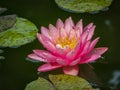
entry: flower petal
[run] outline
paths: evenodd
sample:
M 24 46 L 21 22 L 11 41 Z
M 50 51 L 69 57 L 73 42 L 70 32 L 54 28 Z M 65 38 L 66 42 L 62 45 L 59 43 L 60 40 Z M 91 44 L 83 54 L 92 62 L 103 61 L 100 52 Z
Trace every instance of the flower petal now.
M 37 36 L 39 40 L 43 45 L 45 48 L 54 53 L 56 52 L 56 49 L 53 43 L 48 39 L 44 36 L 40 35 L 42 34 L 37 34 Z
M 63 71 L 65 74 L 77 76 L 79 71 L 79 66 L 77 65 L 73 66 L 69 66 L 63 67 Z
M 104 47 L 100 47 L 102 48 L 96 48 L 92 50 L 89 54 L 82 58 L 82 62 L 81 60 L 80 64 L 91 62 L 92 62 L 101 57 L 102 54 L 108 50 L 108 48 Z
M 65 20 L 65 24 L 64 28 L 65 28 L 67 34 L 69 34 L 70 30 L 73 29 L 74 24 L 72 18 L 70 16 L 69 18 Z
M 43 35 L 51 40 L 51 36 L 48 34 L 50 33 L 48 29 L 42 26 L 41 29 L 41 31 L 42 35 Z
M 89 29 L 89 33 L 87 37 L 87 40 L 91 40 L 91 39 L 94 34 L 95 26 L 93 26 Z
M 64 27 L 64 24 L 62 20 L 60 19 L 58 19 L 56 23 L 56 26 L 58 30 Z
M 91 54 L 93 55 L 83 57 L 80 62 L 80 64 L 83 64 L 95 61 L 96 60 L 101 57 L 100 55 L 96 54 Z
M 80 44 L 81 46 L 80 42 L 81 41 L 79 41 L 74 49 L 67 53 L 66 56 L 67 59 L 73 60 L 78 53 L 79 53 L 80 49 Z
M 77 58 L 77 59 L 72 61 L 70 64 L 70 66 L 75 66 L 73 65 L 79 64 L 79 63 L 81 59 L 81 57 Z
M 53 41 L 58 39 L 59 34 L 59 30 L 57 30 L 57 28 L 51 24 L 49 24 L 50 36 L 51 36 Z
M 46 59 L 48 63 L 49 62 L 55 62 L 55 61 L 57 57 L 47 51 L 41 50 L 33 50 L 34 53 L 40 57 Z
M 94 39 L 91 43 L 89 47 L 88 52 L 90 52 L 95 46 L 99 40 L 99 36 L 98 38 Z
M 101 55 L 107 51 L 109 49 L 106 47 L 101 47 L 97 48 L 94 48 L 93 52 L 94 50 L 94 53 Z
M 55 63 L 53 64 L 46 63 L 48 64 L 45 64 L 39 67 L 38 70 L 40 72 L 45 72 L 57 69 L 58 68 L 63 67 L 60 65 Z
M 35 54 L 29 54 L 28 57 L 34 60 L 37 60 L 43 62 L 47 62 L 47 60 L 40 57 Z
M 79 21 L 78 22 L 75 27 L 76 33 L 79 38 L 81 34 L 82 34 L 83 30 L 83 28 L 82 19 Z
M 84 29 L 84 31 L 89 30 L 93 25 L 93 23 L 91 23 L 87 25 Z

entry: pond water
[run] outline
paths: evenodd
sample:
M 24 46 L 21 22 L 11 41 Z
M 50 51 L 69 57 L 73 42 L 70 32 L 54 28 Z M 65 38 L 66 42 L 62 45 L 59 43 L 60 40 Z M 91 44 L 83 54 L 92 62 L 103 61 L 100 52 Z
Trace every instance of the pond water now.
M 56 21 L 59 17 L 63 20 L 64 20 L 70 16 L 72 17 L 75 22 L 82 18 L 85 25 L 91 22 L 93 22 L 96 26 L 95 34 L 94 37 L 100 36 L 100 40 L 97 46 L 105 46 L 109 47 L 109 50 L 102 56 L 105 58 L 98 63 L 93 63 L 92 65 L 94 66 L 94 70 L 103 83 L 105 85 L 109 87 L 110 86 L 116 90 L 120 90 L 120 59 L 119 61 L 120 53 L 119 54 L 120 48 L 119 49 L 120 44 L 120 0 L 114 0 L 108 11 L 104 12 L 101 12 L 97 14 L 87 14 L 89 13 L 80 14 L 70 13 L 62 10 L 55 4 L 54 0 L 4 0 L 0 0 L 0 6 L 8 8 L 8 11 L 3 14 L 16 14 L 20 17 L 26 18 L 33 22 L 39 29 L 42 25 L 47 27 L 49 23 L 54 24 L 54 26 Z M 37 67 L 41 64 L 37 63 L 30 62 L 26 60 L 25 61 L 26 56 L 30 53 L 31 53 L 33 49 L 43 49 L 42 45 L 39 43 L 37 39 L 34 42 L 27 44 L 17 48 L 3 48 L 4 52 L 4 53 L 1 54 L 6 58 L 4 60 L 0 61 L 0 90 L 24 90 L 25 86 L 30 82 L 36 79 L 37 79 L 38 76 L 37 71 Z M 107 90 L 109 89 L 105 89 L 103 90 Z

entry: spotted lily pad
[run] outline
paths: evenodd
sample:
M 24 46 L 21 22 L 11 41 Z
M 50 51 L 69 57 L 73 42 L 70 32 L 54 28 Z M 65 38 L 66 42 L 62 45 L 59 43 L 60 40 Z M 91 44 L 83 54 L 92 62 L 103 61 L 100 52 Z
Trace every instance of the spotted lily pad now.
M 26 86 L 25 90 L 55 90 L 54 86 L 48 81 L 46 79 L 42 78 L 38 78 L 37 80 L 33 81 Z
M 111 5 L 112 1 L 113 0 L 55 0 L 55 1 L 59 7 L 67 11 L 76 13 L 91 12 L 98 12 L 100 10 L 104 10 L 109 9 L 107 8 Z
M 0 14 L 1 14 L 7 10 L 7 8 L 0 8 Z
M 0 32 L 2 32 L 9 29 L 9 28 L 13 27 L 14 23 L 15 25 L 16 19 L 16 15 L 9 15 L 5 16 L 1 16 L 0 19 Z
M 16 22 L 13 27 L 5 31 L 0 33 L 0 46 L 3 47 L 17 47 L 23 45 L 32 41 L 36 38 L 36 34 L 38 30 L 37 28 L 33 23 L 26 19 L 20 18 L 17 17 L 16 20 Z
M 60 74 L 62 75 L 49 75 L 49 78 L 57 90 L 93 90 L 91 86 L 86 80 L 82 78 L 77 76 L 64 75 Z

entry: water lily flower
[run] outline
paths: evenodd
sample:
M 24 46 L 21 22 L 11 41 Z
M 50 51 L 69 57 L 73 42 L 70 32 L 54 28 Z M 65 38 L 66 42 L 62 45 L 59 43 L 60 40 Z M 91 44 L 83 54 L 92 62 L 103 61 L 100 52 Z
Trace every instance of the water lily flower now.
M 82 20 L 78 21 L 79 22 L 75 25 L 71 17 L 69 17 L 64 22 L 60 19 L 58 19 L 55 26 L 51 24 L 50 23 L 49 28 L 41 27 L 41 34 L 39 33 L 37 33 L 37 37 L 38 39 L 43 45 L 47 50 L 37 50 L 39 49 L 33 50 L 33 53 L 28 55 L 28 57 L 32 59 L 41 61 L 45 63 L 46 64 L 44 64 L 38 68 L 38 71 L 41 72 L 45 72 L 59 68 L 62 68 L 64 73 L 66 74 L 73 75 L 78 75 L 79 69 L 79 64 L 83 64 L 91 62 L 93 62 L 99 58 L 100 58 L 103 53 L 107 51 L 108 48 L 106 47 L 101 47 L 95 48 L 95 46 L 97 43 L 99 39 L 99 37 L 93 40 L 91 40 L 94 33 L 95 25 L 93 25 L 93 23 L 88 24 L 86 27 L 83 27 Z

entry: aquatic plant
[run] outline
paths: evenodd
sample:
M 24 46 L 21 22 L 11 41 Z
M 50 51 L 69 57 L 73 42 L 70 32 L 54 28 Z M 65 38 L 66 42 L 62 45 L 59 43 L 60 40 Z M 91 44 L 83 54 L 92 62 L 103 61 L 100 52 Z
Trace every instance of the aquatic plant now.
M 94 34 L 95 25 L 93 25 L 93 23 L 88 24 L 87 26 L 83 27 L 82 20 L 78 21 L 79 22 L 75 25 L 71 17 L 70 17 L 65 20 L 65 23 L 60 19 L 57 20 L 56 26 L 54 26 L 51 24 L 49 25 L 49 29 L 45 28 L 46 27 L 41 27 L 41 33 L 42 34 L 38 33 L 37 36 L 39 40 L 47 50 L 38 50 L 40 49 L 33 50 L 33 53 L 28 55 L 29 58 L 40 61 L 44 62 L 46 64 L 44 64 L 38 68 L 38 71 L 41 72 L 45 72 L 59 68 L 62 68 L 64 73 L 66 74 L 73 75 L 78 75 L 79 69 L 79 64 L 83 64 L 93 62 L 99 58 L 100 58 L 103 53 L 106 52 L 108 48 L 106 47 L 101 47 L 95 48 L 95 46 L 97 43 L 99 39 L 99 37 L 93 40 L 92 41 L 92 37 Z
M 30 21 L 26 19 L 18 17 L 17 15 L 6 15 L 4 16 L 0 16 L 0 47 L 19 47 L 19 46 L 32 42 L 35 38 L 36 40 L 36 34 L 38 31 L 37 27 Z M 7 8 L 0 8 L 0 14 L 1 14 L 7 10 Z
M 101 10 L 102 11 L 107 11 L 109 6 L 111 5 L 112 1 L 113 0 L 55 0 L 56 4 L 61 8 L 66 11 L 76 13 L 82 13 L 86 12 L 93 13 L 97 13 Z
M 0 46 L 3 47 L 16 47 L 32 42 L 35 38 L 36 40 L 36 34 L 38 31 L 37 27 L 31 22 L 29 20 L 22 18 L 16 17 L 16 21 L 13 25 L 13 26 L 9 28 L 4 26 L 6 26 L 6 25 L 10 26 L 9 23 L 6 22 L 9 22 L 10 21 L 8 17 L 6 16 L 5 15 L 3 19 L 2 17 L 2 21 L 4 22 L 2 26 L 1 24 L 0 40 Z M 13 19 L 10 20 L 13 21 Z M 8 18 L 8 21 L 7 20 Z M 6 30 L 3 30 L 4 29 Z

